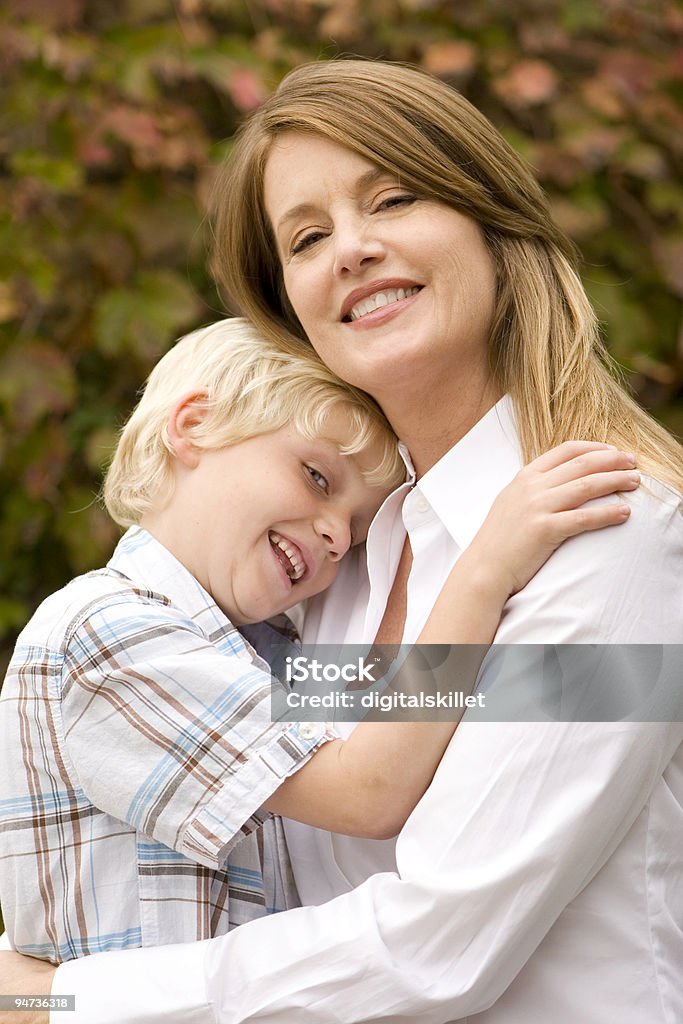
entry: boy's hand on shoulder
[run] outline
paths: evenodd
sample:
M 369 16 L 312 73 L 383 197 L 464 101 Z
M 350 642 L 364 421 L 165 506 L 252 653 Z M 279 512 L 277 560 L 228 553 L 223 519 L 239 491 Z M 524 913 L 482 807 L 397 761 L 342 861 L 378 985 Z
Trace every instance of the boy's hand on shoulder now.
M 485 522 L 470 547 L 470 559 L 476 556 L 481 574 L 482 563 L 489 568 L 492 578 L 506 589 L 509 597 L 522 589 L 551 555 L 565 540 L 582 533 L 625 523 L 631 510 L 622 502 L 608 502 L 586 507 L 587 502 L 612 494 L 634 490 L 639 486 L 640 476 L 635 470 L 635 458 L 609 445 L 593 442 L 572 441 L 561 444 L 529 463 L 498 496 Z
M 0 950 L 0 996 L 24 997 L 23 1004 L 16 1009 L 2 1008 L 0 1012 L 0 1023 L 5 1024 L 49 1024 L 50 1013 L 49 1008 L 28 1005 L 33 999 L 39 1004 L 44 997 L 49 997 L 55 973 L 57 968 L 52 964 L 8 950 Z

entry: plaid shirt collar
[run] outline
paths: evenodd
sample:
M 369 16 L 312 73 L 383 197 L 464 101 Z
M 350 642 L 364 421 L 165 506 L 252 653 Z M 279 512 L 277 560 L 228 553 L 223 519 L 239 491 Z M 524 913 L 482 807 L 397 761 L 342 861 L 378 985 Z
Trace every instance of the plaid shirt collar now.
M 130 579 L 137 586 L 167 596 L 173 604 L 191 618 L 214 643 L 225 632 L 238 632 L 236 628 L 218 606 L 211 596 L 173 554 L 147 531 L 139 527 L 131 527 L 121 539 L 106 567 Z
M 173 554 L 147 531 L 139 527 L 130 527 L 121 539 L 106 567 L 119 573 L 141 588 L 164 595 L 195 622 L 211 642 L 219 645 L 222 638 L 229 637 L 232 647 L 237 640 L 243 642 L 250 655 L 256 654 L 265 659 L 276 672 L 286 655 L 301 643 L 297 628 L 285 612 L 263 622 L 244 625 L 238 629 L 221 610 L 211 596 Z

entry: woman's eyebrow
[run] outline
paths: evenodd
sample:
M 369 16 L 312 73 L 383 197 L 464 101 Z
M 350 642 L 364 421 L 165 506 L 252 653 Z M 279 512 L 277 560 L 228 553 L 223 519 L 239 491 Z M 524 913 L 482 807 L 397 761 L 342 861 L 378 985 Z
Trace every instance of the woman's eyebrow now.
M 301 203 L 290 209 L 281 217 L 276 226 L 276 233 L 278 233 L 291 222 L 311 214 L 316 210 L 316 205 L 309 203 Z
M 394 180 L 394 176 L 390 172 L 378 167 L 373 167 L 359 176 L 353 184 L 352 191 L 356 194 L 362 193 L 382 179 L 389 179 Z M 319 208 L 315 203 L 303 202 L 285 212 L 278 222 L 275 229 L 277 234 L 291 222 L 314 213 Z

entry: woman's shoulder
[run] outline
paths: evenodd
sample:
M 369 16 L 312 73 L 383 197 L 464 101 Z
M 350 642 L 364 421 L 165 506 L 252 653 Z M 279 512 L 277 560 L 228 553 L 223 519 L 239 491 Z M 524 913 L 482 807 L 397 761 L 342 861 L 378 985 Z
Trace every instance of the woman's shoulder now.
M 639 498 L 646 504 L 653 499 L 664 504 L 672 510 L 680 512 L 683 507 L 683 494 L 667 483 L 647 474 L 643 473 L 641 477 L 642 481 L 641 487 L 633 493 L 634 498 Z
M 595 500 L 600 503 L 624 499 L 632 510 L 626 523 L 576 536 L 562 544 L 525 588 L 508 601 L 497 638 L 498 642 L 527 643 L 679 643 L 683 637 L 683 496 L 664 482 L 643 475 L 641 488 L 618 499 L 612 496 Z
M 683 547 L 683 495 L 670 485 L 644 473 L 641 478 L 641 486 L 636 490 L 623 497 L 632 510 L 624 534 L 620 539 L 618 527 L 611 541 L 631 544 L 637 534 L 641 542 L 648 544 L 657 540 L 660 545 L 672 544 L 676 547 Z
M 580 557 L 589 552 L 596 568 L 613 566 L 618 559 L 626 560 L 633 566 L 639 564 L 644 565 L 644 560 L 656 556 L 657 565 L 664 567 L 666 554 L 683 560 L 683 496 L 668 484 L 646 474 L 642 474 L 640 486 L 637 490 L 616 496 L 596 499 L 595 504 L 618 500 L 627 503 L 631 511 L 627 521 L 617 526 L 583 534 L 570 540 L 556 552 L 556 556 L 564 554 L 565 558 Z M 683 574 L 683 561 L 678 568 Z

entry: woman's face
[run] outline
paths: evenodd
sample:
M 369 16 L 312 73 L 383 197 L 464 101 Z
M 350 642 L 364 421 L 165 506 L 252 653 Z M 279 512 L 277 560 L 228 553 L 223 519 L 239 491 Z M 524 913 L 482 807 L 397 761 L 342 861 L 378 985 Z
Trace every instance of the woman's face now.
M 415 390 L 456 378 L 483 389 L 488 381 L 487 347 L 495 296 L 495 269 L 477 223 L 442 203 L 420 197 L 401 185 L 400 180 L 348 149 L 318 135 L 287 132 L 274 142 L 266 166 L 264 189 L 265 206 L 275 234 L 287 295 L 303 328 L 320 357 L 343 379 L 370 392 L 381 402 L 404 386 Z

